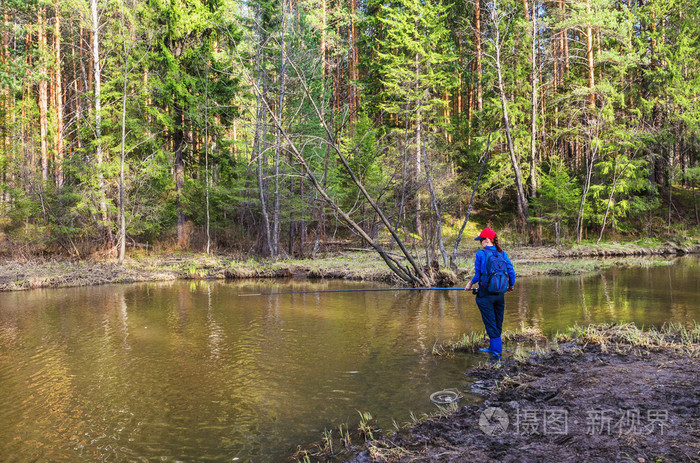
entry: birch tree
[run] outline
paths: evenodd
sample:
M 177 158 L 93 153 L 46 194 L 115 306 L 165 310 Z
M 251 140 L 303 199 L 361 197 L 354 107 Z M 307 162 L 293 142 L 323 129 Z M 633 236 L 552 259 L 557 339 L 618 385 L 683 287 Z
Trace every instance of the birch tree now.
M 93 100 L 95 144 L 95 152 L 99 209 L 101 217 L 101 226 L 106 233 L 107 242 L 110 246 L 112 242 L 112 233 L 108 220 L 107 199 L 105 189 L 105 181 L 104 177 L 105 163 L 102 138 L 102 116 L 101 73 L 100 40 L 100 27 L 97 0 L 90 0 L 91 35 L 93 75 L 94 80 L 93 85 L 94 90 L 93 95 Z
M 512 17 L 505 11 L 501 10 L 501 4 L 497 0 L 489 3 L 489 20 L 492 30 L 492 35 L 487 41 L 490 45 L 489 50 L 484 52 L 484 56 L 488 58 L 489 63 L 494 69 L 496 73 L 496 90 L 500 101 L 503 129 L 506 137 L 507 147 L 513 171 L 517 202 L 517 213 L 521 226 L 525 229 L 529 216 L 529 206 L 524 187 L 524 182 L 520 164 L 520 155 L 516 150 L 508 107 L 509 102 L 505 87 L 503 75 L 504 71 L 503 53 L 505 44 L 504 35 L 508 33 Z

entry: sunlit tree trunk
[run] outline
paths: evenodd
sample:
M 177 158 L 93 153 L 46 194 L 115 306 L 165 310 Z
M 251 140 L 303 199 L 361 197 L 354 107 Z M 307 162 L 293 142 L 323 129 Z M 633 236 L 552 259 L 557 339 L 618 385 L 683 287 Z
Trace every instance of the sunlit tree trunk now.
M 423 124 L 421 114 L 421 101 L 418 101 L 417 105 L 416 124 L 416 147 L 414 164 L 415 174 L 415 179 L 414 184 L 418 187 L 421 174 L 421 157 L 422 135 Z M 416 188 L 415 194 L 416 214 L 416 231 L 417 235 L 422 236 L 423 227 L 421 217 L 422 213 L 420 195 L 420 189 Z M 420 83 L 420 74 L 419 57 L 417 53 L 415 56 L 415 82 L 416 88 Z
M 696 187 L 696 182 L 694 179 L 693 182 L 692 189 L 693 193 L 693 197 L 694 209 L 696 221 L 696 225 L 700 225 L 700 215 L 698 205 Z
M 536 23 L 537 13 L 537 6 L 533 4 L 532 23 L 532 40 L 531 59 L 532 63 L 531 84 L 531 122 L 530 145 L 530 196 L 535 198 L 537 191 L 537 153 L 536 149 L 537 111 L 538 80 L 537 63 L 537 27 Z
M 209 160 L 209 148 L 210 144 L 209 137 L 208 111 L 209 99 L 209 68 L 207 65 L 207 73 L 205 81 L 205 104 L 204 108 L 205 128 L 204 140 L 205 148 L 205 190 L 206 212 L 206 254 L 210 254 L 211 243 L 210 222 L 210 183 Z
M 34 148 L 31 143 L 30 127 L 33 126 L 28 119 L 27 108 L 27 103 L 31 95 L 30 74 L 32 67 L 32 55 L 27 52 L 25 60 L 26 67 L 24 73 L 25 81 L 24 79 L 21 109 L 21 133 L 20 135 L 23 152 L 23 161 L 25 167 L 23 177 L 34 172 Z M 25 48 L 30 51 L 32 44 L 32 35 L 28 32 L 25 37 Z
M 104 157 L 102 145 L 101 96 L 101 73 L 99 47 L 99 24 L 97 4 L 97 0 L 90 0 L 92 27 L 92 52 L 93 80 L 95 133 L 96 145 L 95 150 L 97 167 L 99 204 L 101 216 L 102 225 L 107 231 L 109 246 L 112 242 L 111 229 L 109 225 L 104 180 Z
M 278 128 L 276 137 L 274 167 L 274 194 L 273 217 L 272 248 L 271 252 L 274 257 L 279 256 L 280 222 L 280 157 L 282 138 L 281 132 Z M 278 116 L 278 120 L 282 121 L 283 117 L 285 90 L 286 64 L 286 32 L 287 24 L 286 17 L 287 13 L 286 9 L 285 0 L 281 0 L 281 12 L 282 18 L 280 44 L 280 60 L 279 83 Z
M 46 7 L 41 7 L 38 11 L 38 22 L 37 27 L 39 59 L 39 67 L 41 76 L 39 82 L 39 95 L 38 99 L 40 118 L 41 175 L 44 182 L 48 179 L 49 168 L 48 147 L 48 83 L 45 77 L 46 73 L 47 40 L 45 23 L 46 17 Z
M 357 42 L 358 38 L 357 29 L 357 0 L 349 0 L 350 4 L 349 44 L 349 55 L 348 59 L 349 73 L 349 79 L 350 81 L 348 86 L 350 111 L 350 120 L 355 120 L 358 107 L 358 67 L 359 63 Z
M 184 166 L 184 158 L 185 154 L 184 149 L 185 142 L 184 119 L 183 110 L 176 101 L 174 110 L 175 114 L 174 121 L 173 137 L 175 186 L 177 219 L 177 242 L 179 247 L 187 246 L 185 232 L 185 217 L 182 199 L 185 179 Z
M 74 114 L 73 116 L 74 120 L 73 124 L 77 127 L 80 126 L 82 114 L 82 103 L 78 97 L 81 93 L 81 81 L 80 74 L 78 71 L 77 61 L 79 56 L 76 52 L 76 38 L 71 38 L 71 45 L 72 77 L 72 85 L 67 87 L 72 89 L 73 93 L 72 97 L 75 102 L 73 108 Z M 81 139 L 78 132 L 75 130 L 71 142 L 73 152 L 81 150 Z M 81 32 L 77 39 L 80 40 Z
M 593 31 L 590 20 L 591 16 L 591 4 L 590 0 L 586 0 L 586 8 L 588 19 L 586 26 L 586 56 L 588 71 L 589 99 L 589 106 L 595 106 L 595 76 L 593 48 Z
M 54 48 L 55 52 L 54 105 L 56 112 L 56 127 L 54 139 L 55 151 L 55 160 L 54 173 L 56 186 L 60 188 L 64 182 L 63 164 L 64 152 L 63 125 L 63 101 L 61 49 L 61 16 L 59 0 L 55 0 Z
M 269 255 L 272 251 L 272 241 L 269 217 L 267 210 L 267 204 L 265 190 L 265 181 L 263 171 L 265 166 L 263 161 L 264 151 L 264 147 L 266 132 L 263 128 L 265 113 L 265 95 L 264 90 L 256 92 L 256 119 L 255 124 L 254 147 L 257 169 L 258 196 L 261 204 L 262 228 L 263 237 L 262 254 Z M 262 60 L 263 32 L 260 23 L 261 14 L 258 7 L 257 9 L 255 23 L 255 32 L 257 44 L 255 58 L 256 81 L 255 84 L 258 89 L 264 89 L 261 61 Z
M 491 18 L 494 29 L 494 64 L 497 74 L 497 79 L 498 91 L 501 104 L 502 116 L 507 143 L 513 169 L 516 191 L 518 216 L 522 227 L 525 228 L 529 217 L 528 205 L 528 201 L 524 191 L 523 178 L 519 163 L 519 157 L 515 149 L 510 123 L 509 114 L 507 104 L 507 97 L 503 81 L 503 75 L 501 55 L 501 49 L 503 45 L 501 42 L 501 30 L 500 32 L 502 18 L 494 3 L 491 10 Z
M 476 57 L 475 64 L 476 90 L 477 111 L 481 112 L 483 108 L 482 70 L 482 40 L 481 36 L 482 32 L 481 17 L 481 0 L 475 0 L 475 38 Z
M 300 236 L 299 257 L 304 258 L 304 246 L 306 242 L 307 238 L 307 223 L 305 214 L 302 212 L 300 219 Z M 303 202 L 305 201 L 304 194 L 304 180 L 302 177 L 299 181 L 299 195 Z
M 118 260 L 121 265 L 125 260 L 126 239 L 125 202 L 125 159 L 126 129 L 126 105 L 127 95 L 128 73 L 128 51 L 124 43 L 124 76 L 122 90 L 121 138 L 120 161 L 119 199 L 119 238 L 118 236 L 119 250 Z
M 322 62 L 322 89 L 321 93 L 322 97 L 320 108 L 322 118 L 325 119 L 328 99 L 327 94 L 328 90 L 327 85 L 331 72 L 329 68 L 327 49 L 327 0 L 322 0 L 322 12 L 321 41 L 320 50 Z M 314 201 L 317 206 L 317 228 L 314 246 L 312 256 L 314 258 L 320 246 L 321 237 L 324 231 L 325 223 L 325 214 L 323 202 L 319 201 Z M 326 145 L 325 153 L 324 172 L 321 183 L 324 188 L 326 188 L 328 166 L 330 155 L 330 147 Z
M 9 86 L 3 85 L 0 88 L 0 111 L 3 115 L 1 139 L 2 141 L 2 152 L 5 158 L 5 165 L 0 178 L 4 183 L 8 183 L 8 178 L 7 165 L 10 160 L 10 137 L 12 104 Z M 6 66 L 9 61 L 9 16 L 6 11 L 4 14 L 4 30 L 2 36 L 2 49 L 0 53 L 0 66 Z M 9 193 L 3 190 L 0 194 L 0 204 L 9 200 Z
M 569 32 L 566 27 L 562 32 L 562 38 L 564 58 L 564 71 L 563 75 L 567 75 L 569 71 L 570 67 L 569 42 Z M 567 3 L 563 0 L 561 0 L 561 8 L 562 14 L 566 15 L 565 11 Z
M 125 148 L 126 142 L 126 115 L 128 86 L 129 64 L 129 48 L 127 44 L 127 34 L 123 10 L 122 13 L 122 23 L 121 27 L 124 65 L 123 70 L 121 124 L 120 164 L 119 189 L 119 234 L 118 239 L 119 247 L 118 260 L 119 264 L 123 264 L 125 258 L 126 244 L 126 228 L 125 211 L 126 207 L 125 202 L 126 198 L 125 187 L 125 164 L 126 152 Z M 124 7 L 124 2 L 122 1 L 122 11 Z

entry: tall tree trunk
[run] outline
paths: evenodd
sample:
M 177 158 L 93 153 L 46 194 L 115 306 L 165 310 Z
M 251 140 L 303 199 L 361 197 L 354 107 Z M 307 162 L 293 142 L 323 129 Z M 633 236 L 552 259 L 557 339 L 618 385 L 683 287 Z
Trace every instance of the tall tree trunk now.
M 357 46 L 357 30 L 356 26 L 357 0 L 349 0 L 350 5 L 350 23 L 348 27 L 349 44 L 348 55 L 349 84 L 348 87 L 348 93 L 350 116 L 351 121 L 356 119 L 357 107 L 357 66 L 359 61 L 357 55 L 358 51 Z
M 280 175 L 280 158 L 282 138 L 280 128 L 276 132 L 274 168 L 274 195 L 273 218 L 272 249 L 272 255 L 276 258 L 279 254 L 280 224 L 280 185 L 279 181 Z M 281 30 L 280 53 L 279 89 L 278 112 L 278 119 L 281 123 L 283 119 L 283 114 L 285 93 L 286 59 L 285 49 L 286 43 L 286 9 L 285 0 L 281 0 L 281 7 L 282 19 Z
M 295 218 L 294 209 L 290 207 L 289 214 L 289 221 L 288 219 L 289 227 L 288 250 L 289 257 L 293 257 L 294 255 L 295 226 Z M 294 197 L 294 181 L 290 178 L 289 185 L 289 193 L 290 197 Z M 290 153 L 290 165 L 293 160 Z
M 101 104 L 101 76 L 99 46 L 99 26 L 98 17 L 97 0 L 90 0 L 92 27 L 92 56 L 94 100 L 94 108 L 96 156 L 96 166 L 98 178 L 98 188 L 99 204 L 101 216 L 101 225 L 107 232 L 108 246 L 111 246 L 112 239 L 111 230 L 108 221 L 108 215 L 104 179 L 104 157 L 102 145 Z
M 82 103 L 79 97 L 82 93 L 80 82 L 81 80 L 77 65 L 78 57 L 82 58 L 82 50 L 79 55 L 76 52 L 76 38 L 71 38 L 71 58 L 73 69 L 73 81 L 72 90 L 75 94 L 72 98 L 74 101 L 74 111 L 75 127 L 81 127 L 82 109 Z M 81 150 L 81 138 L 77 130 L 75 131 L 71 143 L 73 146 L 73 152 Z M 81 29 L 77 39 L 80 43 L 82 36 L 82 29 Z
M 257 162 L 257 172 L 258 196 L 261 204 L 262 226 L 263 239 L 262 252 L 263 255 L 269 255 L 273 249 L 272 244 L 270 224 L 267 208 L 266 193 L 266 183 L 264 177 L 263 170 L 265 166 L 263 161 L 266 130 L 263 130 L 263 121 L 266 104 L 264 90 L 256 92 L 256 120 L 255 125 L 254 148 L 255 155 Z M 255 85 L 258 90 L 264 87 L 262 71 L 262 49 L 264 40 L 262 34 L 263 32 L 259 22 L 262 13 L 258 9 L 255 29 L 257 42 L 255 64 L 256 68 Z
M 119 238 L 118 236 L 119 249 L 118 260 L 119 264 L 123 264 L 125 258 L 126 240 L 125 202 L 125 159 L 126 129 L 126 108 L 128 76 L 129 71 L 128 66 L 129 54 L 126 42 L 126 34 L 124 28 L 124 23 L 122 25 L 124 60 L 124 74 L 122 90 L 121 137 L 120 160 L 119 195 Z
M 537 123 L 537 105 L 538 83 L 537 60 L 537 27 L 536 23 L 537 15 L 537 5 L 533 3 L 532 22 L 532 44 L 531 57 L 532 63 L 531 86 L 531 122 L 530 145 L 530 195 L 533 199 L 537 193 L 537 153 L 536 149 Z
M 41 7 L 38 11 L 38 25 L 37 32 L 38 36 L 39 66 L 41 76 L 39 82 L 39 97 L 38 101 L 40 116 L 40 130 L 41 162 L 41 176 L 43 181 L 46 182 L 48 178 L 49 168 L 48 145 L 48 90 L 47 81 L 45 77 L 46 72 L 47 39 L 45 22 L 46 18 L 46 7 Z
M 406 224 L 406 207 L 407 195 L 409 187 L 409 176 L 410 162 L 408 150 L 409 144 L 409 131 L 410 111 L 408 98 L 407 97 L 406 106 L 404 132 L 402 151 L 402 161 L 401 182 L 399 200 L 396 217 L 396 223 L 395 228 L 399 231 L 402 223 Z
M 321 41 L 320 50 L 322 62 L 322 100 L 320 109 L 322 118 L 325 119 L 328 99 L 327 96 L 328 88 L 327 81 L 330 76 L 327 52 L 327 0 L 322 0 L 322 14 Z M 325 226 L 325 215 L 323 202 L 315 200 L 314 203 L 317 207 L 317 230 L 312 255 L 314 259 L 320 246 L 321 237 Z M 330 156 L 330 147 L 326 145 L 324 165 L 324 172 L 321 183 L 324 188 L 326 188 L 327 175 Z M 316 200 L 318 197 L 318 193 L 316 193 Z
M 496 17 L 497 12 L 494 7 L 492 11 L 493 24 L 495 25 L 495 45 L 494 49 L 495 55 L 495 65 L 497 73 L 497 78 L 498 90 L 501 103 L 503 122 L 510 156 L 514 174 L 517 200 L 517 209 L 519 220 L 524 230 L 527 226 L 527 222 L 529 217 L 528 202 L 524 189 L 523 183 L 523 179 L 519 163 L 519 157 L 516 153 L 512 136 L 507 105 L 507 98 L 503 82 L 502 71 L 502 66 L 500 53 L 502 44 L 500 34 L 500 26 L 497 22 Z
M 561 61 L 561 43 L 560 32 L 555 32 L 552 40 L 551 49 L 553 63 L 552 64 L 552 87 L 554 93 L 559 86 Z M 555 105 L 555 112 L 557 107 Z
M 184 117 L 182 109 L 179 102 L 175 102 L 175 110 L 173 137 L 175 180 L 176 206 L 177 220 L 177 246 L 182 247 L 187 246 L 185 231 L 185 223 L 186 223 L 182 199 L 185 179 L 184 166 L 184 146 L 185 142 Z
M 416 233 L 418 236 L 422 236 L 423 229 L 421 215 L 422 213 L 420 195 L 420 190 L 421 162 L 422 129 L 423 129 L 421 110 L 421 101 L 419 101 L 417 106 L 416 115 L 416 146 L 414 167 L 415 171 L 415 186 L 416 222 Z M 419 57 L 417 53 L 415 55 L 415 85 L 417 89 L 420 84 L 420 78 Z
M 590 20 L 591 16 L 591 0 L 586 0 L 586 9 L 588 18 L 586 26 L 586 53 L 588 69 L 589 100 L 589 106 L 595 106 L 595 76 L 593 48 L 593 31 Z
M 560 33 L 560 46 L 562 55 L 561 58 L 564 61 L 560 64 L 561 68 L 559 86 L 563 86 L 564 82 L 564 76 L 568 74 L 569 68 L 570 66 L 569 61 L 570 61 L 569 52 L 568 28 L 564 28 Z M 563 0 L 559 0 L 559 6 L 560 14 L 562 18 L 566 18 L 566 9 L 567 3 Z
M 674 179 L 674 174 L 673 157 L 669 153 L 668 160 L 668 233 L 671 234 L 671 219 L 673 203 L 672 200 L 672 191 Z
M 357 118 L 357 112 L 359 109 L 359 91 L 358 87 L 359 77 L 359 53 L 357 44 L 358 40 L 357 21 L 356 17 L 357 13 L 357 0 L 351 0 L 353 3 L 352 30 L 353 40 L 352 44 L 353 48 L 353 77 L 352 75 L 353 83 L 353 99 L 354 117 Z
M 7 166 L 10 160 L 11 153 L 10 150 L 10 135 L 12 104 L 9 86 L 2 86 L 0 96 L 0 111 L 3 115 L 2 126 L 2 151 L 5 156 L 5 165 L 1 174 L 0 180 L 7 184 L 9 176 L 7 170 Z M 0 53 L 0 65 L 5 66 L 9 63 L 9 15 L 6 11 L 4 14 L 4 30 L 2 36 L 2 49 Z M 5 191 L 0 192 L 0 203 L 9 201 L 9 194 L 6 189 Z
M 692 186 L 693 191 L 693 195 L 694 209 L 696 221 L 696 225 L 700 225 L 700 216 L 698 206 L 697 196 L 696 189 L 696 182 L 697 181 L 693 180 L 693 188 Z
M 307 223 L 305 214 L 302 212 L 299 219 L 300 232 L 300 236 L 299 257 L 304 259 L 304 246 L 307 239 Z M 299 195 L 303 203 L 305 201 L 304 196 L 304 178 L 301 178 L 299 182 Z
M 208 109 L 209 101 L 208 97 L 209 77 L 209 66 L 207 63 L 205 82 L 205 102 L 204 113 L 205 121 L 205 135 L 204 139 L 205 147 L 205 189 L 206 211 L 206 236 L 207 240 L 206 245 L 206 254 L 209 255 L 211 246 L 210 219 L 210 183 L 209 160 L 209 149 L 210 143 L 209 138 Z
M 263 244 L 262 255 L 269 255 L 272 250 L 272 242 L 271 237 L 270 222 L 267 210 L 267 204 L 265 192 L 265 182 L 263 172 L 265 166 L 263 162 L 264 141 L 262 140 L 263 136 L 261 134 L 262 128 L 263 109 L 261 105 L 257 110 L 256 133 L 257 142 L 255 144 L 255 150 L 257 162 L 257 173 L 258 193 L 261 207 L 263 234 Z
M 463 58 L 463 54 L 461 41 L 459 41 L 457 45 L 458 64 L 459 70 L 457 78 L 458 86 L 456 94 L 453 98 L 453 113 L 456 117 L 455 118 L 460 124 L 463 111 L 463 98 L 465 90 L 464 85 Z M 467 89 L 467 93 L 471 93 L 471 89 Z M 469 118 L 469 111 L 468 116 Z
M 481 26 L 481 0 L 475 0 L 475 37 L 476 59 L 475 63 L 476 89 L 477 110 L 481 112 L 483 108 L 483 99 L 482 76 L 482 42 L 481 33 L 482 35 Z
M 54 174 L 56 186 L 60 188 L 64 182 L 63 164 L 64 152 L 63 125 L 63 98 L 61 56 L 61 16 L 59 0 L 55 0 L 55 16 L 54 39 L 55 59 L 54 102 L 54 106 L 56 110 L 56 128 L 54 140 L 55 148 L 54 165 Z
M 472 83 L 475 72 L 476 64 L 472 62 L 469 66 L 471 73 L 472 78 L 466 90 L 467 91 L 466 102 L 467 121 L 469 136 L 467 140 L 467 145 L 471 146 L 472 119 L 474 111 L 473 112 L 476 90 L 476 86 Z M 460 100 L 459 102 L 460 108 L 463 103 L 460 96 Z
M 25 166 L 25 176 L 33 173 L 35 168 L 34 163 L 34 150 L 31 145 L 30 124 L 27 116 L 27 105 L 23 102 L 27 102 L 31 96 L 30 74 L 32 67 L 32 54 L 27 52 L 25 60 L 26 65 L 25 72 L 25 79 L 23 85 L 23 91 L 21 109 L 21 140 L 23 159 Z M 25 37 L 25 49 L 30 50 L 32 46 L 32 37 L 29 31 Z

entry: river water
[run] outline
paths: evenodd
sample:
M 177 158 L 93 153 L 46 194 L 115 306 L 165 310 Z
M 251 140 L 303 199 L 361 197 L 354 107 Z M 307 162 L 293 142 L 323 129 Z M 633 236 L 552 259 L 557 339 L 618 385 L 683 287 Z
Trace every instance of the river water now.
M 464 332 L 484 330 L 472 294 L 461 291 L 407 291 L 341 292 L 270 295 L 279 292 L 372 288 L 383 287 L 372 283 L 287 281 L 172 282 L 0 293 L 0 461 L 280 461 L 305 442 L 319 439 L 324 429 L 336 429 L 341 424 L 357 425 L 360 412 L 370 412 L 384 428 L 436 410 L 429 400 L 430 393 L 445 388 L 467 388 L 464 370 L 486 358 L 478 354 L 461 354 L 451 358 L 432 356 L 433 344 L 456 339 Z M 612 269 L 590 276 L 523 278 L 508 296 L 504 328 L 537 327 L 550 334 L 577 323 L 632 322 L 649 327 L 672 321 L 691 325 L 700 319 L 700 259 L 687 257 L 649 268 Z

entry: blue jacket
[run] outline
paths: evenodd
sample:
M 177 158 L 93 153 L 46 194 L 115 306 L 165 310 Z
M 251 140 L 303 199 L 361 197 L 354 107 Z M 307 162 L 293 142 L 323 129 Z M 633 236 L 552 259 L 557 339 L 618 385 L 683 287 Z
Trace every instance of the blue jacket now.
M 477 250 L 474 266 L 475 270 L 475 274 L 471 281 L 474 284 L 480 281 L 481 274 L 486 272 L 485 266 L 486 264 L 486 253 L 482 250 Z M 507 269 L 509 278 L 509 287 L 511 288 L 515 285 L 516 276 L 513 265 L 504 250 L 502 254 L 507 265 Z M 486 246 L 484 249 L 492 251 L 496 251 L 496 246 Z

